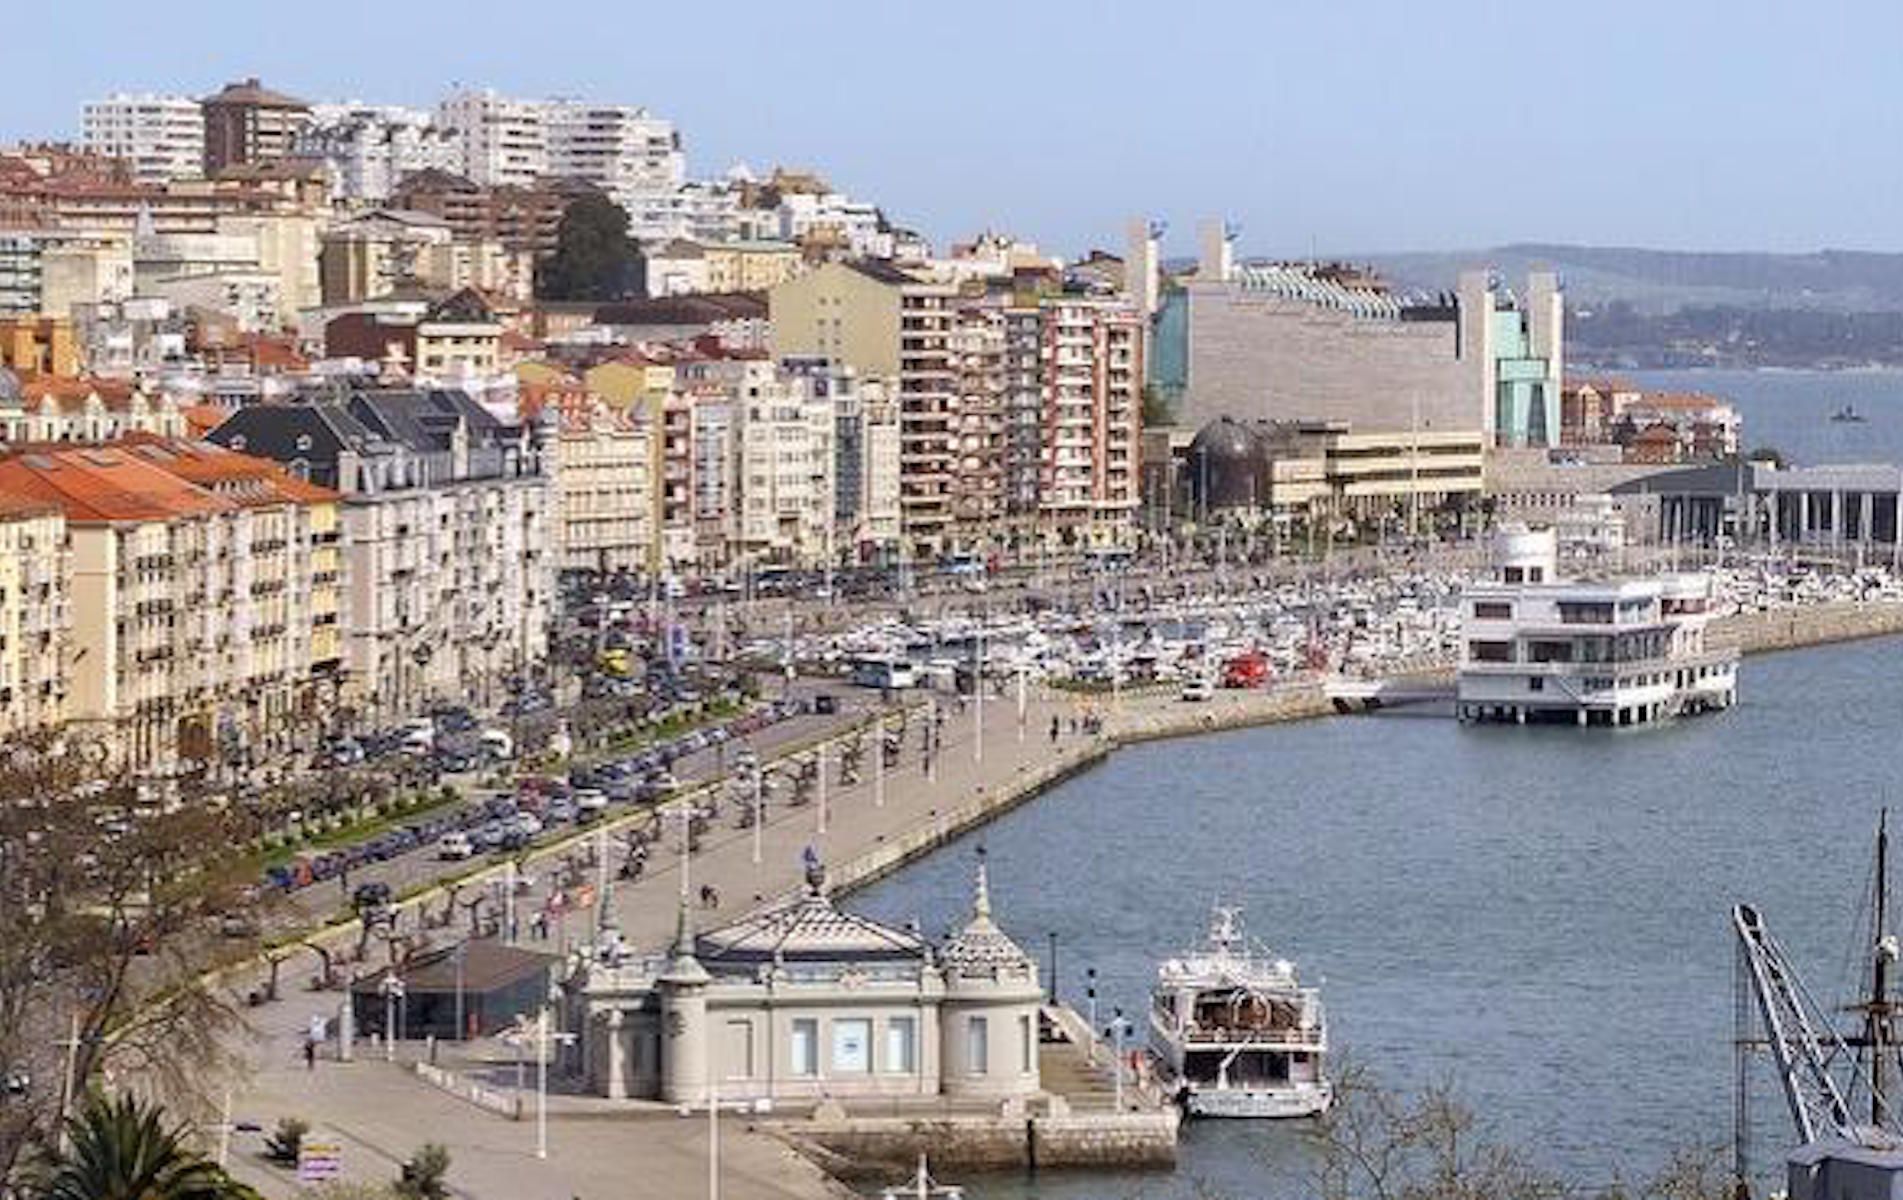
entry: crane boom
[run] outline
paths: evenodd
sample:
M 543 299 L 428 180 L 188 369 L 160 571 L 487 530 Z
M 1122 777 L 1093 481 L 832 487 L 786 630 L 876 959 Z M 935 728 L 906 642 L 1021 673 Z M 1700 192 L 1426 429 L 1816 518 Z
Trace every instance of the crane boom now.
M 1733 923 L 1784 1093 L 1801 1141 L 1808 1144 L 1824 1137 L 1855 1137 L 1848 1101 L 1831 1069 L 1832 1062 L 1856 1063 L 1848 1046 L 1809 993 L 1776 939 L 1769 933 L 1756 909 L 1745 904 L 1733 908 Z

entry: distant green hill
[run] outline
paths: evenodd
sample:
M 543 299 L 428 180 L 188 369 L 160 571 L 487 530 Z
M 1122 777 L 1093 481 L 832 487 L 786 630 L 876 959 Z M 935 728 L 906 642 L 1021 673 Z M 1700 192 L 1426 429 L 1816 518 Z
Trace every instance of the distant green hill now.
M 1461 269 L 1477 265 L 1493 265 L 1514 285 L 1533 267 L 1551 267 L 1563 273 L 1569 305 L 1579 309 L 1623 299 L 1641 313 L 1662 314 L 1692 306 L 1855 313 L 1903 312 L 1903 254 L 1826 250 L 1804 254 L 1690 252 L 1555 244 L 1524 243 L 1468 252 L 1379 254 L 1365 257 L 1400 285 L 1432 292 L 1451 288 Z

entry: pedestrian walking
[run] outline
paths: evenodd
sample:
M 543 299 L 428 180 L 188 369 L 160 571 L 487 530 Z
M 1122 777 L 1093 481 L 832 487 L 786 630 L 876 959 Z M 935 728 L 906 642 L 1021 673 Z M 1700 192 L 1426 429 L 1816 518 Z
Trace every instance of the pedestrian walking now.
M 1053 745 L 1057 743 L 1060 735 L 1060 718 L 1056 715 L 1051 716 L 1049 731 L 1049 737 L 1050 741 Z
M 316 1059 L 317 1046 L 315 1040 L 307 1036 L 303 1042 L 303 1050 L 307 1071 L 314 1071 Z

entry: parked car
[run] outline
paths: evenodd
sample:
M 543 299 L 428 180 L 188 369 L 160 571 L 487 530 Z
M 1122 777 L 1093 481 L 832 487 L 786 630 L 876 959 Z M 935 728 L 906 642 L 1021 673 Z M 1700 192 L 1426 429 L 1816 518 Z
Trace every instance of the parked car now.
M 607 808 L 609 801 L 606 793 L 598 789 L 590 788 L 580 788 L 574 792 L 572 800 L 579 819 L 586 820 L 598 815 Z
M 437 858 L 444 861 L 462 861 L 473 857 L 477 849 L 467 834 L 460 832 L 452 832 L 442 836 L 438 843 Z

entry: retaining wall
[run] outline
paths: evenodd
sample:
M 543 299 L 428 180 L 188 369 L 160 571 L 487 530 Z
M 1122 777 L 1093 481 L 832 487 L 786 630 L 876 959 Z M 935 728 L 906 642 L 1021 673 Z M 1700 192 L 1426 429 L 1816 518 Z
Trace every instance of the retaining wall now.
M 1158 1112 L 1019 1117 L 961 1116 L 923 1117 L 871 1117 L 783 1126 L 778 1131 L 795 1143 L 809 1143 L 831 1157 L 835 1169 L 848 1162 L 850 1175 L 880 1178 L 913 1166 L 926 1153 L 933 1167 L 965 1172 L 1050 1167 L 1142 1168 L 1171 1166 L 1176 1162 L 1178 1116 L 1174 1108 Z

